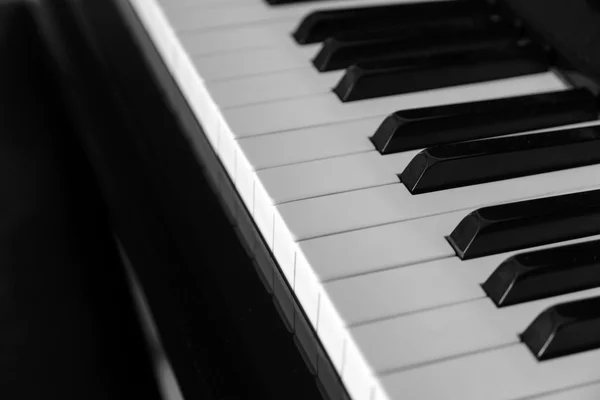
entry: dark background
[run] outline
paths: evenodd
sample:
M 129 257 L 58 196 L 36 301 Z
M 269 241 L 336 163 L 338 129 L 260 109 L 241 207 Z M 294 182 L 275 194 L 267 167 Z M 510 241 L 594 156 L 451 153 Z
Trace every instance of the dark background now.
M 42 0 L 26 2 L 0 2 L 0 285 L 0 397 L 8 399 L 158 399 L 158 391 L 114 239 L 119 238 L 139 278 L 186 399 L 321 399 L 314 377 L 306 367 L 261 281 L 196 159 L 183 130 L 203 134 L 189 110 L 173 110 L 151 74 L 130 32 L 132 20 L 122 20 L 122 0 Z M 171 95 L 184 100 L 173 85 Z

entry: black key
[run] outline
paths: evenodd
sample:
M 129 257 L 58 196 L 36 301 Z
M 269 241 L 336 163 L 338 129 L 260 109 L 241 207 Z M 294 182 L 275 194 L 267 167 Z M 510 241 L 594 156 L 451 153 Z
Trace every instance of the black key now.
M 559 304 L 549 308 L 542 312 L 527 328 L 520 336 L 522 340 L 532 352 L 538 360 L 545 360 L 600 348 L 600 296 L 586 299 Z
M 542 49 L 530 43 L 507 46 L 503 44 L 501 48 L 497 48 L 439 55 L 437 49 L 431 49 L 432 56 L 428 57 L 403 58 L 386 61 L 360 64 L 350 67 L 333 90 L 342 101 L 346 102 L 448 87 L 544 72 L 548 70 L 549 64 L 546 55 Z
M 489 6 L 484 2 L 476 0 L 457 0 L 451 1 L 378 6 L 318 11 L 312 13 L 303 19 L 292 35 L 299 44 L 307 44 L 319 42 L 345 31 L 352 31 L 357 33 L 387 26 L 400 26 L 430 19 L 442 20 L 442 16 L 448 18 L 460 15 L 479 15 L 490 12 Z
M 499 307 L 512 305 L 534 300 L 575 292 L 600 286 L 600 240 L 523 253 L 510 257 L 499 266 L 482 285 L 485 292 Z
M 505 45 L 510 45 L 520 32 L 499 21 L 495 21 L 486 16 L 477 18 L 467 17 L 447 18 L 437 24 L 430 20 L 425 21 L 416 27 L 406 26 L 397 27 L 368 32 L 361 32 L 362 38 L 355 38 L 353 34 L 344 34 L 327 39 L 313 60 L 313 65 L 321 72 L 346 68 L 355 64 L 404 57 L 424 57 L 432 55 L 432 50 L 440 54 L 450 53 L 471 50 L 480 50 L 497 46 L 501 39 Z M 499 37 L 500 32 L 503 36 Z
M 416 155 L 399 176 L 402 182 L 412 194 L 417 194 L 507 179 L 593 164 L 600 163 L 600 127 L 590 127 L 493 139 L 444 145 L 427 149 Z
M 471 213 L 461 221 L 447 239 L 460 258 L 464 260 L 494 254 L 584 237 L 600 233 L 600 190 L 590 191 L 518 202 L 481 208 Z
M 595 97 L 585 89 L 573 90 L 507 98 L 398 111 L 387 117 L 377 129 L 371 140 L 377 150 L 382 154 L 388 154 L 455 142 L 479 139 L 593 120 L 597 119 L 598 109 Z

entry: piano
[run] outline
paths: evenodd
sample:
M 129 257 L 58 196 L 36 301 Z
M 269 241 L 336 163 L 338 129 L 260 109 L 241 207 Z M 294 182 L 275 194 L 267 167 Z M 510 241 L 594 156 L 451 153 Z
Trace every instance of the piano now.
M 221 198 L 229 218 L 302 352 L 309 370 L 331 399 L 376 400 L 419 399 L 545 399 L 597 399 L 600 394 L 600 128 L 598 117 L 600 73 L 600 7 L 597 1 L 571 0 L 410 0 L 127 0 L 118 7 L 137 18 L 150 41 L 176 86 L 163 88 L 167 100 L 183 95 L 185 108 L 174 107 L 174 114 L 192 115 L 202 130 L 184 127 L 189 145 Z M 205 238 L 198 246 L 228 247 Z

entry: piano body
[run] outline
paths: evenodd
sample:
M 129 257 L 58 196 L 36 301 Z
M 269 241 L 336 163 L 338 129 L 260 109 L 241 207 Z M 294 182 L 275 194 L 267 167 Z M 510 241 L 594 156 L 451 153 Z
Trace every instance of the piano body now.
M 274 1 L 261 0 L 127 0 L 114 5 L 130 22 L 165 100 L 179 120 L 180 152 L 174 151 L 166 158 L 200 164 L 227 212 L 232 230 L 236 232 L 282 317 L 300 347 L 310 375 L 316 378 L 328 398 L 363 400 L 427 399 L 596 399 L 600 397 L 600 173 L 598 100 L 600 73 L 600 14 L 598 2 L 563 0 L 436 1 L 374 0 Z M 189 245 L 214 248 L 227 259 L 231 244 L 218 241 L 219 234 L 182 238 L 191 201 L 204 193 L 193 187 L 194 178 L 165 174 L 160 164 L 153 169 L 182 207 L 169 210 L 182 232 L 169 232 Z M 124 50 L 108 46 L 110 33 L 101 33 L 101 6 L 90 3 L 78 11 L 98 43 L 97 54 L 126 56 Z M 139 89 L 138 98 L 143 102 L 145 78 L 105 57 L 106 69 L 115 81 Z M 277 357 L 265 336 L 255 350 L 266 358 Z M 188 218 L 190 226 L 211 219 L 207 208 Z M 235 267 L 226 265 L 233 287 L 244 287 Z M 294 387 L 280 398 L 297 398 Z M 161 150 L 156 143 L 147 153 L 156 155 Z M 159 110 L 145 110 L 150 121 Z

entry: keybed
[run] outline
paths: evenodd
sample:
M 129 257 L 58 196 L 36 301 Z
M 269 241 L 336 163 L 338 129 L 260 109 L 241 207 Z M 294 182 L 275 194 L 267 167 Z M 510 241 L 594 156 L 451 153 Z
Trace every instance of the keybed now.
M 565 80 L 548 50 L 506 17 L 505 12 L 481 1 L 325 0 L 318 1 L 208 0 L 130 0 L 189 102 L 210 141 L 353 400 L 434 399 L 596 399 L 600 393 L 600 316 L 596 306 L 600 293 L 596 243 L 600 238 L 595 220 L 600 204 L 600 186 L 598 101 L 594 94 Z

